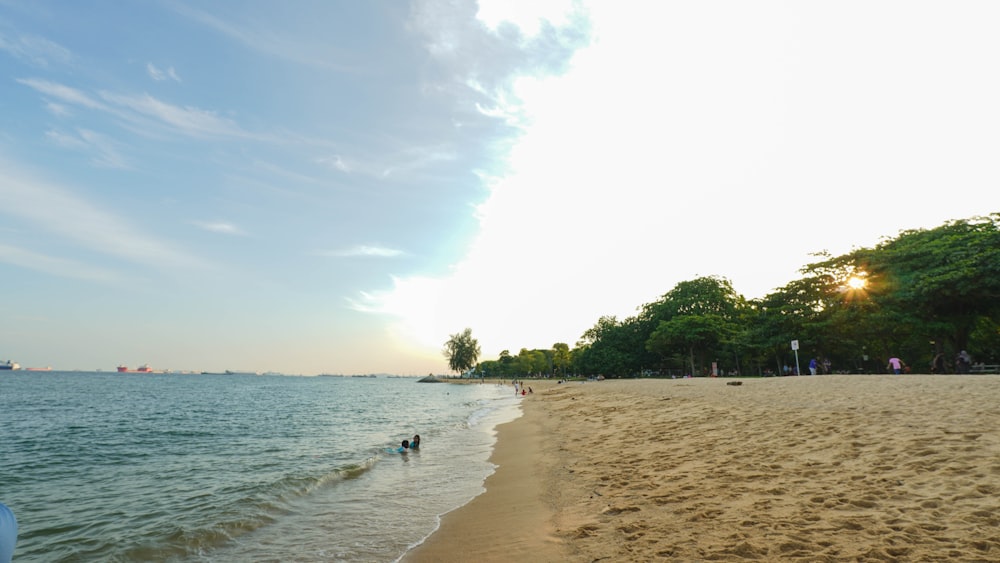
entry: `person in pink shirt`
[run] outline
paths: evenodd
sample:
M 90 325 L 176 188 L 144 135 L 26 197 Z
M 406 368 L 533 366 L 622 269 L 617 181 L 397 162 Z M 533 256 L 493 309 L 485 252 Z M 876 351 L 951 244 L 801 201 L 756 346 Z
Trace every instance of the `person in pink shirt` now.
M 905 366 L 905 364 L 902 360 L 897 357 L 891 357 L 888 361 L 887 368 L 892 370 L 894 374 L 898 375 L 901 374 Z

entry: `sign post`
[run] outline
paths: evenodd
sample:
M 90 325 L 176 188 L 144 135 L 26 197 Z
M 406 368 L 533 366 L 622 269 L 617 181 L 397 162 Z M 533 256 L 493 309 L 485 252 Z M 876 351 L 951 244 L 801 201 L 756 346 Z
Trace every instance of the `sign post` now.
M 799 360 L 798 356 L 799 342 L 798 340 L 791 340 L 791 349 L 794 351 L 795 355 L 796 371 L 796 375 L 802 375 L 799 367 Z

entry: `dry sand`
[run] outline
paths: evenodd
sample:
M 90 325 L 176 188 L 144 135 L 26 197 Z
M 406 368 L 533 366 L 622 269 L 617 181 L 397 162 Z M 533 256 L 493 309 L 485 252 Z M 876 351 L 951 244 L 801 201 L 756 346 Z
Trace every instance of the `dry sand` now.
M 406 563 L 461 561 L 739 561 L 1000 561 L 1000 376 L 849 375 L 758 379 L 629 380 L 561 384 L 532 384 L 536 392 L 523 400 L 525 416 L 501 427 L 493 460 L 499 470 L 487 480 L 485 493 L 444 518 L 441 529 L 404 559 Z

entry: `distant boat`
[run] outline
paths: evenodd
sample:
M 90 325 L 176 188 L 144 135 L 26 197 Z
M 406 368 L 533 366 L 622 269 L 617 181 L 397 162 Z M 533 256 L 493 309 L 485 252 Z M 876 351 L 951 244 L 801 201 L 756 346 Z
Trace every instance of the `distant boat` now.
M 117 371 L 121 373 L 157 373 L 147 364 L 143 364 L 143 365 L 134 370 L 129 369 L 126 365 L 122 365 L 117 366 Z
M 17 363 L 9 360 L 4 363 L 0 363 L 0 370 L 18 370 L 22 367 Z
M 50 371 L 53 369 L 49 366 L 45 367 L 31 367 L 25 368 L 27 372 L 28 371 Z

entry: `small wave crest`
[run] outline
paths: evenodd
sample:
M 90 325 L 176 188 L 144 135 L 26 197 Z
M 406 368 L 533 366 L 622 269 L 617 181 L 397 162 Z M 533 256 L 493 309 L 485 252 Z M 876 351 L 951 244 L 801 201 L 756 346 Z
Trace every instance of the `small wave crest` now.
M 315 475 L 288 475 L 270 486 L 272 495 L 278 499 L 284 501 L 290 500 L 308 495 L 319 488 L 333 485 L 339 482 L 357 478 L 373 468 L 379 459 L 378 455 L 372 454 L 361 462 L 343 465 L 321 474 Z
M 519 416 L 520 409 L 519 403 L 515 400 L 505 395 L 492 398 L 478 400 L 473 409 L 467 417 L 465 426 L 468 428 L 475 428 L 487 423 L 497 424 L 515 419 Z M 502 414 L 502 420 L 493 420 L 495 414 Z
M 125 560 L 166 560 L 189 557 L 196 559 L 211 560 L 211 552 L 227 545 L 243 536 L 273 523 L 289 512 L 294 511 L 293 504 L 295 500 L 308 496 L 319 489 L 359 477 L 372 469 L 379 459 L 379 455 L 371 455 L 360 462 L 342 465 L 321 473 L 284 476 L 273 482 L 259 484 L 250 490 L 232 491 L 231 494 L 240 496 L 227 503 L 219 503 L 217 498 L 213 501 L 214 511 L 206 505 L 206 499 L 199 499 L 204 516 L 202 522 L 178 524 L 157 534 L 159 539 L 150 538 L 124 551 Z

